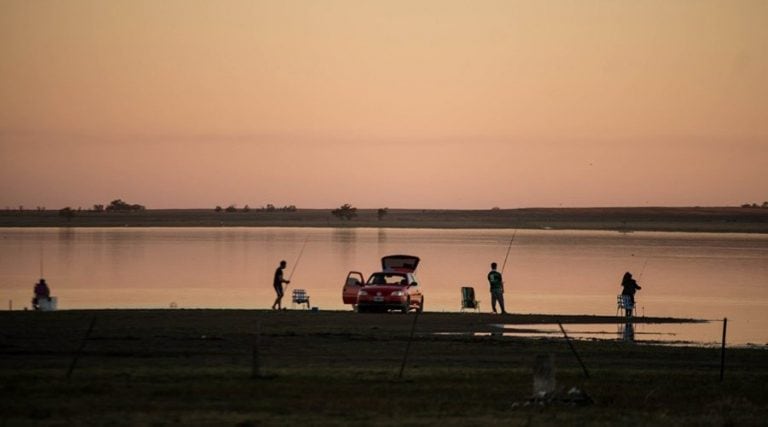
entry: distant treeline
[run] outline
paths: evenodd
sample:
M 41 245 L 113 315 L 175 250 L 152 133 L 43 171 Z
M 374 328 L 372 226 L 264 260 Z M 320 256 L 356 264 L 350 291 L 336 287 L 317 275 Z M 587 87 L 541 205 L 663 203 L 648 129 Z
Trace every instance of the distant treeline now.
M 268 204 L 255 210 L 270 212 L 295 212 L 299 209 L 294 205 L 289 205 L 278 208 L 272 204 Z M 217 205 L 214 209 L 215 212 L 224 212 L 228 213 L 239 212 L 249 212 L 252 210 L 249 205 L 246 204 L 242 209 L 238 209 L 236 204 L 232 204 L 224 208 Z
M 746 203 L 741 205 L 742 208 L 768 208 L 768 201 L 764 201 L 761 205 L 759 205 L 756 203 Z
M 239 208 L 236 213 L 216 212 L 212 209 L 170 209 L 108 210 L 104 206 L 104 211 L 65 209 L 58 212 L 49 210 L 0 211 L 0 227 L 270 227 L 365 227 L 388 228 L 424 228 L 447 229 L 455 228 L 567 230 L 611 230 L 627 233 L 638 231 L 733 232 L 756 233 L 768 233 L 768 209 L 732 207 L 689 207 L 675 208 L 653 207 L 615 208 L 544 208 L 463 210 L 389 209 L 358 209 L 348 203 L 336 209 L 309 209 L 283 210 L 252 209 L 245 213 Z

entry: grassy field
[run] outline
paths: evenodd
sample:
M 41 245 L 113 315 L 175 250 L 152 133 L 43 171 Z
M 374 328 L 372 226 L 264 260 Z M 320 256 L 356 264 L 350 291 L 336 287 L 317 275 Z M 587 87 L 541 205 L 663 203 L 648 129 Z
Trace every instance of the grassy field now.
M 750 348 L 728 349 L 724 382 L 720 380 L 720 349 L 640 345 L 615 341 L 575 341 L 575 346 L 590 374 L 588 379 L 564 340 L 471 335 L 492 330 L 501 317 L 488 314 L 424 313 L 418 317 L 410 353 L 401 379 L 399 374 L 415 315 L 338 312 L 223 310 L 112 310 L 108 311 L 0 312 L 0 425 L 140 424 L 251 425 L 574 425 L 758 425 L 768 420 L 768 358 L 765 350 Z M 595 403 L 581 407 L 560 404 L 526 405 L 532 394 L 532 366 L 537 355 L 554 354 L 558 387 L 580 387 Z M 597 317 L 509 316 L 505 323 L 532 323 L 560 321 L 564 324 L 607 321 Z M 83 348 L 68 379 L 67 374 L 79 349 Z M 93 327 L 88 340 L 82 340 L 91 323 Z M 254 378 L 254 360 L 258 360 L 258 377 Z M 670 319 L 645 319 L 649 321 L 674 321 Z
M 613 230 L 625 232 L 638 231 L 734 232 L 757 233 L 768 233 L 768 209 L 754 208 L 546 208 L 487 210 L 422 210 L 392 209 L 379 221 L 376 209 L 358 209 L 358 217 L 349 221 L 337 219 L 326 209 L 300 209 L 294 212 L 252 210 L 248 212 L 226 213 L 200 209 L 151 210 L 135 212 L 78 212 L 70 219 L 60 216 L 57 211 L 0 211 L 0 227 L 181 227 L 247 226 L 256 227 L 384 227 L 407 228 L 483 228 L 603 230 Z

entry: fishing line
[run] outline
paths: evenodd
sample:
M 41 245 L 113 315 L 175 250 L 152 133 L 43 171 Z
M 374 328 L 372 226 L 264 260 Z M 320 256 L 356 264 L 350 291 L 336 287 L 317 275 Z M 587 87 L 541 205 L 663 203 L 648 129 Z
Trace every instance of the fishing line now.
M 639 280 L 641 279 L 648 264 L 649 260 L 649 258 L 646 258 L 646 259 L 640 273 L 638 277 L 638 281 Z
M 502 276 L 507 262 L 510 250 L 513 242 L 516 235 L 517 229 L 515 229 L 513 233 L 513 235 L 509 243 L 508 247 L 502 268 L 501 271 Z
M 309 236 L 306 236 L 303 244 L 295 262 L 289 275 L 287 280 L 290 281 L 300 261 L 307 243 L 308 239 Z M 286 290 L 290 284 L 286 284 Z

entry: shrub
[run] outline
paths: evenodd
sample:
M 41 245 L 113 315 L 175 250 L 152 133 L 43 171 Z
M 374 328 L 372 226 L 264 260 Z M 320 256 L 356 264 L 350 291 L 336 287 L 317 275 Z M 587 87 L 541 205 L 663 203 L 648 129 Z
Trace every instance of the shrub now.
M 333 215 L 342 220 L 351 220 L 357 216 L 357 208 L 352 206 L 352 205 L 347 203 L 338 208 L 331 211 L 332 215 Z

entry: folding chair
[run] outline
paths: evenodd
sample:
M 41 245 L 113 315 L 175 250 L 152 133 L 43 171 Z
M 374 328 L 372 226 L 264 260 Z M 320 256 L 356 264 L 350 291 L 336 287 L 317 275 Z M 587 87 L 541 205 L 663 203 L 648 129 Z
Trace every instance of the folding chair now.
M 33 309 L 39 311 L 57 311 L 57 297 L 52 296 L 50 297 L 43 297 L 35 298 L 36 302 L 37 303 L 33 303 Z
M 306 308 L 309 309 L 311 308 L 310 303 L 310 298 L 307 292 L 303 289 L 293 289 L 292 294 L 292 306 L 306 304 Z
M 630 295 L 617 295 L 617 309 L 616 316 L 618 317 L 619 313 L 623 310 L 624 317 L 631 317 L 634 309 L 634 303 Z
M 462 312 L 467 309 L 479 311 L 479 302 L 475 298 L 475 293 L 473 287 L 462 287 L 461 290 L 462 299 L 461 302 L 461 310 Z

